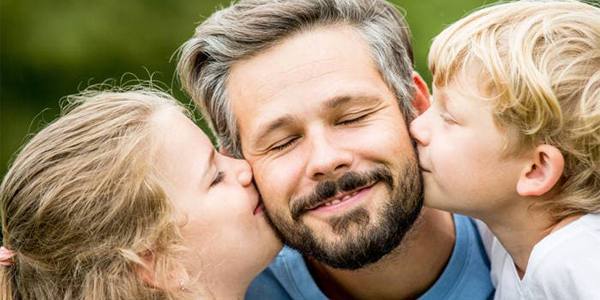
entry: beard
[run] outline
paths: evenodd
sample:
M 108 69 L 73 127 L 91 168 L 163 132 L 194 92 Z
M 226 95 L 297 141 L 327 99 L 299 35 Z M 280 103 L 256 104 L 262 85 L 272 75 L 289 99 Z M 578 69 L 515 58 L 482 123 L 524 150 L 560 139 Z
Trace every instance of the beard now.
M 353 270 L 361 268 L 377 261 L 400 245 L 404 237 L 419 216 L 423 203 L 423 191 L 421 177 L 415 160 L 409 160 L 406 165 L 395 177 L 387 166 L 379 166 L 369 171 L 360 173 L 349 171 L 335 181 L 323 181 L 318 183 L 313 192 L 306 196 L 290 200 L 290 215 L 266 209 L 268 219 L 281 239 L 288 245 L 303 254 L 335 268 Z M 330 218 L 327 222 L 335 236 L 327 236 L 323 231 L 317 232 L 306 225 L 302 220 L 303 216 L 312 208 L 340 192 L 346 192 L 374 185 L 382 182 L 386 186 L 389 196 L 372 216 L 365 207 L 358 207 L 343 215 Z

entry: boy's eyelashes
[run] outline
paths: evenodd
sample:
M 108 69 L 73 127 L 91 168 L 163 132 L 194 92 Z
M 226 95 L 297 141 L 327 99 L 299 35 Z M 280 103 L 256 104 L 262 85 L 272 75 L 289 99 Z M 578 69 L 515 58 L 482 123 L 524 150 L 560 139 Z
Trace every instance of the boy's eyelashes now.
M 440 114 L 439 114 L 443 121 L 450 124 L 457 124 L 457 121 L 447 112 L 440 112 Z
M 438 101 L 440 102 L 435 103 L 435 106 L 432 106 L 443 121 L 448 124 L 458 124 L 457 119 L 449 112 L 445 106 L 445 103 L 440 103 L 443 101 Z
M 439 115 L 443 121 L 447 123 L 456 124 L 458 123 L 456 119 L 448 112 L 447 105 L 448 100 L 446 96 L 433 95 L 432 97 L 434 100 L 432 107 L 435 107 L 438 112 Z

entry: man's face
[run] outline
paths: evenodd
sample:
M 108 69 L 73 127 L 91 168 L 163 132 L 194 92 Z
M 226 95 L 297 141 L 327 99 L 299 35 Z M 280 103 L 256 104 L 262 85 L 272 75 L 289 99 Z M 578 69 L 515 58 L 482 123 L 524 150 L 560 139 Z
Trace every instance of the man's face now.
M 376 261 L 396 247 L 419 214 L 422 205 L 420 177 L 416 158 L 403 117 L 393 93 L 384 82 L 371 58 L 368 46 L 358 32 L 346 25 L 320 28 L 295 35 L 272 48 L 233 66 L 227 88 L 238 123 L 243 153 L 253 168 L 257 185 L 263 197 L 268 215 L 279 233 L 289 245 L 333 267 L 355 269 Z

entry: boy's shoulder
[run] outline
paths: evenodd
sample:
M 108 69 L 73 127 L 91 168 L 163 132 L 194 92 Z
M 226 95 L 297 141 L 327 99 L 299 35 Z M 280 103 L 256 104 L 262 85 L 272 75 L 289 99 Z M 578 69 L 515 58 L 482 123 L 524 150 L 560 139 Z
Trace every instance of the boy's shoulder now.
M 495 237 L 491 252 L 492 270 L 492 280 L 497 288 L 497 298 L 502 299 L 523 298 L 556 299 L 597 299 L 600 294 L 600 286 L 597 282 L 600 277 L 600 214 L 588 214 L 549 235 L 537 244 L 532 251 L 525 276 L 521 279 L 517 276 L 513 260 Z
M 531 279 L 534 287 L 542 289 L 547 296 L 565 296 L 569 298 L 588 299 L 600 296 L 600 285 L 597 284 L 600 277 L 600 214 L 588 214 L 550 235 L 536 246 L 532 252 L 526 276 Z
M 587 214 L 549 235 L 535 246 L 531 256 L 530 263 L 532 267 L 548 268 L 559 267 L 568 263 L 575 263 L 579 261 L 586 261 L 594 256 L 600 265 L 600 232 L 600 214 Z M 547 260 L 555 260 L 561 264 L 541 264 L 540 262 Z

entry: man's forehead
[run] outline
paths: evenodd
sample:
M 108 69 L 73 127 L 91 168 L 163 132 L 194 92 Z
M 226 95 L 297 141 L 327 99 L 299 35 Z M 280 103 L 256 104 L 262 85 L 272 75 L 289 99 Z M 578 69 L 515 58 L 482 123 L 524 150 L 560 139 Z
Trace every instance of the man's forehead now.
M 227 90 L 232 94 L 241 94 L 248 93 L 268 97 L 279 92 L 281 87 L 290 86 L 321 77 L 325 76 L 334 69 L 350 69 L 355 68 L 357 57 L 363 56 L 370 60 L 370 47 L 354 27 L 346 25 L 330 25 L 301 32 L 285 39 L 279 43 L 247 59 L 236 61 L 231 67 L 229 77 L 227 81 Z M 254 102 L 262 99 L 253 99 Z
M 299 76 L 299 72 L 289 76 L 277 74 L 270 80 L 258 80 L 254 79 L 238 84 L 231 84 L 230 97 L 231 105 L 242 131 L 247 126 L 256 127 L 263 126 L 262 123 L 271 122 L 286 115 L 305 116 L 315 115 L 314 109 L 317 108 L 321 111 L 346 105 L 361 105 L 381 97 L 388 88 L 374 65 L 360 68 L 355 65 L 350 68 L 343 66 L 333 66 L 327 69 L 321 65 L 319 70 L 310 70 Z
M 227 86 L 231 106 L 235 115 L 242 144 L 247 147 L 250 136 L 256 139 L 262 130 L 274 128 L 293 121 L 300 117 L 309 117 L 317 115 L 319 110 L 334 107 L 352 99 L 362 98 L 376 98 L 381 91 L 387 88 L 370 54 L 370 48 L 359 33 L 351 27 L 346 26 L 340 29 L 328 27 L 307 32 L 286 40 L 277 46 L 267 50 L 247 60 L 237 62 L 232 66 Z
M 328 122 L 332 119 L 348 113 L 356 113 L 362 110 L 379 106 L 385 103 L 396 103 L 393 93 L 384 93 L 387 88 L 384 84 L 377 86 L 357 83 L 356 85 L 347 85 L 345 89 L 335 89 L 325 97 L 299 100 L 291 98 L 283 100 L 264 99 L 253 103 L 249 106 L 233 105 L 242 144 L 246 148 L 255 149 L 255 146 L 272 133 L 280 129 L 299 130 L 313 121 L 322 122 Z

